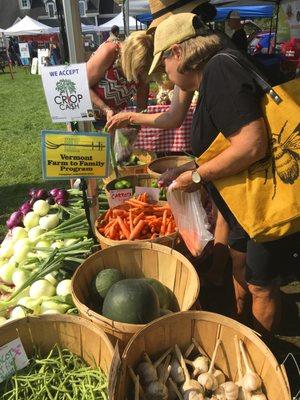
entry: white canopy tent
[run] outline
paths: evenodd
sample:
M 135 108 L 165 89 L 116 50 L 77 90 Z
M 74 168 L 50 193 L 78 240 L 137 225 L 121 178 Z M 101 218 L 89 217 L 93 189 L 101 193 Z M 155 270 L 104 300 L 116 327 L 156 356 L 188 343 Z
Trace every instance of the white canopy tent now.
M 28 16 L 25 16 L 22 20 L 13 25 L 9 28 L 4 31 L 5 36 L 20 36 L 25 35 L 46 34 L 50 34 L 59 33 L 59 28 L 53 28 L 41 23 L 40 22 L 33 19 Z
M 95 32 L 99 32 L 99 26 L 93 25 L 88 25 L 81 23 L 81 28 L 83 33 L 87 33 L 87 32 L 91 33 Z
M 103 24 L 98 27 L 99 31 L 110 31 L 113 26 L 116 25 L 119 27 L 121 31 L 124 31 L 124 26 L 123 13 L 120 13 L 115 17 L 107 22 Z M 129 30 L 131 31 L 136 30 L 137 26 L 143 28 L 141 29 L 146 29 L 146 26 L 137 21 L 136 19 L 130 16 L 129 19 Z

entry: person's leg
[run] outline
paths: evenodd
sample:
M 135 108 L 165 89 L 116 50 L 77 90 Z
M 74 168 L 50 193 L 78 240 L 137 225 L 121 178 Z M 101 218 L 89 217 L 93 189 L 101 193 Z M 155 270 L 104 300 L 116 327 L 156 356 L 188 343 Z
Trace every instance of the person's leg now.
M 243 323 L 249 325 L 250 304 L 251 300 L 249 293 L 248 286 L 246 282 L 245 274 L 246 270 L 246 253 L 230 248 L 230 253 L 232 260 L 233 277 L 233 281 L 235 293 L 236 304 L 236 308 L 234 312 L 234 317 Z
M 270 285 L 265 287 L 249 284 L 249 290 L 252 295 L 252 311 L 254 319 L 253 320 L 253 328 L 257 331 L 262 334 L 266 337 L 270 336 L 271 332 L 274 332 L 278 329 L 281 318 L 281 301 L 280 290 L 279 285 L 274 283 Z

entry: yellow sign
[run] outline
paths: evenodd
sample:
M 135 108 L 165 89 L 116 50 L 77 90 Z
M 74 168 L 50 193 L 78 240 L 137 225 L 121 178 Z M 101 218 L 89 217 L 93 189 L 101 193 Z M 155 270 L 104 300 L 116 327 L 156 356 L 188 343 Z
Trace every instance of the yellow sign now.
M 87 132 L 81 133 L 54 131 L 42 131 L 42 149 L 43 175 L 44 179 L 52 179 L 89 178 L 93 178 L 106 177 L 108 174 L 109 160 L 109 135 L 97 132 Z

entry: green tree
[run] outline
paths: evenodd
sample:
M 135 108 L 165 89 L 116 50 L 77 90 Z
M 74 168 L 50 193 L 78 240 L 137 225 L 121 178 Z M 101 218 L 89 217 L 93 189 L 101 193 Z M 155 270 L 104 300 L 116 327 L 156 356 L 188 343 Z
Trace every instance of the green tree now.
M 56 89 L 60 94 L 61 96 L 64 92 L 68 98 L 69 94 L 76 93 L 76 85 L 72 80 L 68 79 L 60 79 L 56 84 Z

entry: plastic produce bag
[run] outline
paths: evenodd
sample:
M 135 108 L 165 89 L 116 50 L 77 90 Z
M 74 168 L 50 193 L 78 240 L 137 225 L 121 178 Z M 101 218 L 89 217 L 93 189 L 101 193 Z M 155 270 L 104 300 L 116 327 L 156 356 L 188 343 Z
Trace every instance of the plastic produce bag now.
M 172 189 L 172 183 L 167 192 L 167 199 L 172 211 L 178 229 L 187 247 L 193 256 L 199 256 L 209 241 L 213 240 L 213 236 L 208 229 L 209 227 L 207 216 L 202 204 L 200 190 L 192 193 L 187 193 L 180 190 Z
M 114 142 L 114 150 L 116 158 L 117 163 L 122 163 L 127 161 L 130 157 L 133 150 L 134 144 L 136 142 L 138 135 L 139 129 L 135 128 L 123 128 L 119 129 L 116 129 L 115 133 Z

